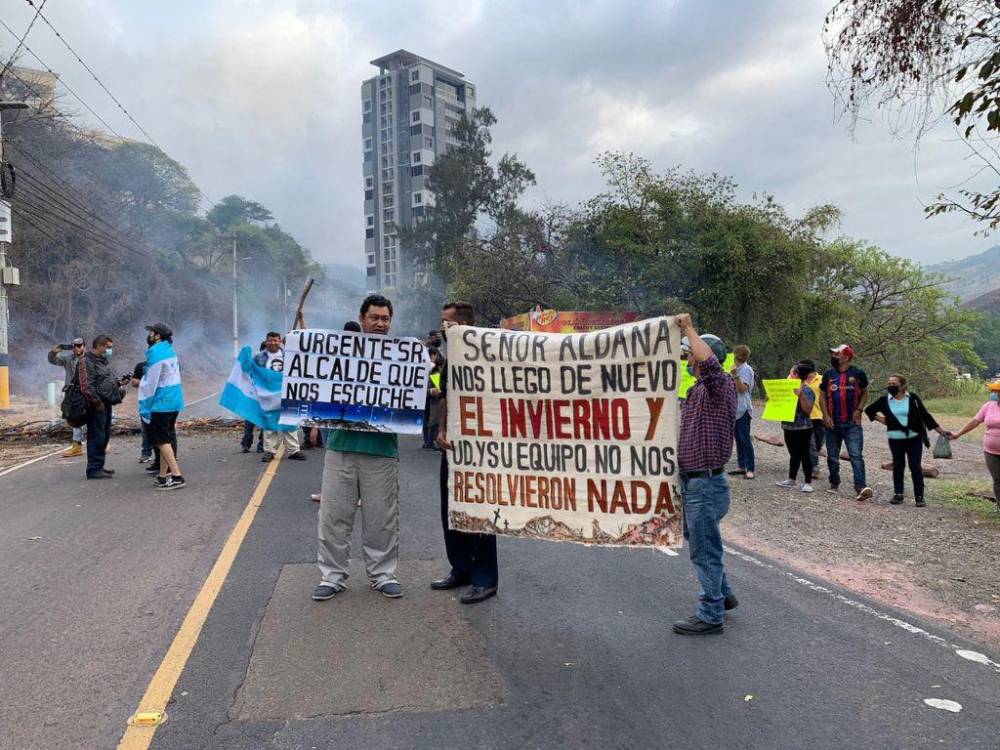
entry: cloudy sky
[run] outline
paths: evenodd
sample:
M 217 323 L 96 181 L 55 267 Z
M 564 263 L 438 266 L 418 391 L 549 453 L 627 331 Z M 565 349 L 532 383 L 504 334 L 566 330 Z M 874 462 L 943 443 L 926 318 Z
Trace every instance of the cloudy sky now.
M 48 0 L 43 13 L 162 147 L 186 166 L 203 191 L 214 199 L 235 192 L 263 202 L 321 260 L 362 266 L 360 82 L 375 73 L 368 61 L 402 47 L 465 73 L 500 120 L 493 134 L 497 152 L 517 152 L 537 174 L 538 186 L 528 200 L 578 203 L 602 189 L 592 159 L 604 149 L 627 149 L 649 158 L 658 170 L 675 165 L 734 176 L 744 197 L 767 190 L 796 214 L 815 204 L 833 202 L 845 212 L 844 233 L 870 240 L 892 252 L 929 263 L 981 252 L 997 240 L 972 236 L 976 227 L 956 216 L 924 220 L 921 206 L 968 176 L 966 153 L 946 128 L 927 136 L 916 153 L 912 140 L 893 140 L 880 116 L 851 139 L 825 85 L 825 59 L 820 36 L 823 16 L 833 0 L 530 1 L 414 0 L 408 3 L 318 0 Z M 140 135 L 40 20 L 26 44 L 124 135 Z M 20 34 L 34 13 L 24 0 L 0 0 L 0 16 Z M 10 50 L 14 40 L 0 27 L 1 49 Z

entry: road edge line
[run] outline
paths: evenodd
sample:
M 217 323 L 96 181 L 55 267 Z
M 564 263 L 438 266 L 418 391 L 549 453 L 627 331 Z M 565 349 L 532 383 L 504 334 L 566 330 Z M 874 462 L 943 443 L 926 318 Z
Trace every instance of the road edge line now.
M 18 470 L 43 460 L 61 453 L 67 450 L 68 446 L 65 446 L 46 454 L 38 456 L 3 470 L 0 470 L 0 477 L 13 473 Z
M 171 644 L 150 681 L 135 712 L 164 712 L 180 677 L 195 646 L 209 614 L 225 582 L 248 531 L 279 467 L 284 450 L 282 445 L 258 482 L 248 502 L 224 544 L 212 568 L 184 618 Z M 144 726 L 128 725 L 117 750 L 148 750 L 158 726 Z

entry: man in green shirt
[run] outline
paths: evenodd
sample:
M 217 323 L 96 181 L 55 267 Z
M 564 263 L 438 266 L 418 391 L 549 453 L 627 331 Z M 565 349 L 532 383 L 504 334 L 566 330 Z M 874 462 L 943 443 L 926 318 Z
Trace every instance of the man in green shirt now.
M 322 580 L 312 594 L 313 601 L 329 600 L 345 588 L 350 566 L 350 540 L 357 511 L 360 506 L 362 519 L 362 545 L 367 573 L 371 587 L 389 598 L 402 597 L 402 588 L 396 578 L 399 554 L 399 526 L 398 441 L 395 433 L 333 429 L 330 434 L 325 458 L 318 518 L 318 561 Z M 362 331 L 367 334 L 385 335 L 389 333 L 393 312 L 391 300 L 374 293 L 362 302 L 359 319 Z

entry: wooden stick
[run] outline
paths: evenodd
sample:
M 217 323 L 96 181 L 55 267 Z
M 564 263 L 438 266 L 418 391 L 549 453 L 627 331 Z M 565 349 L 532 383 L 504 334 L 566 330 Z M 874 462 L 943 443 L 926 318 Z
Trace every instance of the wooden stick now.
M 307 280 L 297 305 L 293 326 L 293 330 L 299 330 L 307 327 L 304 319 L 303 308 L 305 301 L 314 283 L 314 279 L 310 276 Z

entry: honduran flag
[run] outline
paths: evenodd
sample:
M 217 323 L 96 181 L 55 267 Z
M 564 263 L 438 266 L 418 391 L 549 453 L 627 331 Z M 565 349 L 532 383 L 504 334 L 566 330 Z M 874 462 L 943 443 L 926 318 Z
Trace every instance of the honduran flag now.
M 159 341 L 147 350 L 146 366 L 138 388 L 138 402 L 139 414 L 143 421 L 148 423 L 151 413 L 182 411 L 185 407 L 178 360 L 170 342 Z
M 251 347 L 247 346 L 241 349 L 232 371 L 219 399 L 219 404 L 244 419 L 268 431 L 294 431 L 298 426 L 280 424 L 282 373 L 261 366 L 254 362 Z

